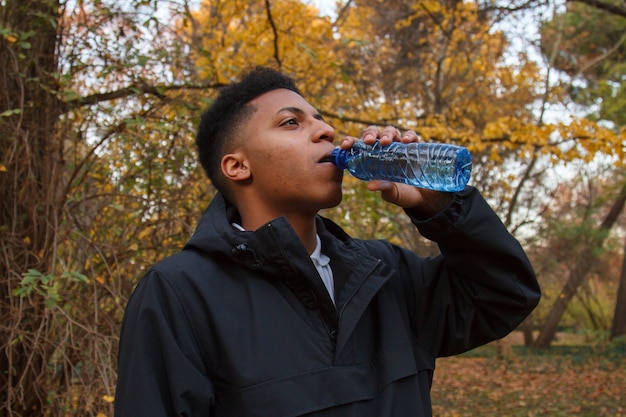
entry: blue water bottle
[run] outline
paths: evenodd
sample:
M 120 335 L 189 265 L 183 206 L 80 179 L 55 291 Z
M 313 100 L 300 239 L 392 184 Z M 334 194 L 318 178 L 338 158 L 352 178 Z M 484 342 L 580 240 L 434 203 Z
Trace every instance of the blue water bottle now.
M 361 141 L 357 141 L 350 149 L 344 150 L 337 148 L 331 152 L 331 160 L 339 169 L 347 169 L 354 177 L 367 181 L 376 179 L 397 182 L 435 191 L 452 192 L 463 190 L 470 179 L 472 164 L 471 155 L 466 148 L 448 144 L 419 142 L 420 143 L 409 143 L 393 142 L 387 146 L 383 146 L 377 141 L 370 146 Z

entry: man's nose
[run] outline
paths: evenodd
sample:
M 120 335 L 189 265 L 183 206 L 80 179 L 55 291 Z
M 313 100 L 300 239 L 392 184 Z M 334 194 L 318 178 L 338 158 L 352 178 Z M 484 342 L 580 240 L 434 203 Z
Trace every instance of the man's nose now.
M 319 125 L 319 130 L 316 135 L 318 141 L 328 141 L 332 143 L 334 142 L 335 135 L 335 131 L 334 128 L 325 122 L 321 120 L 319 121 L 320 127 Z

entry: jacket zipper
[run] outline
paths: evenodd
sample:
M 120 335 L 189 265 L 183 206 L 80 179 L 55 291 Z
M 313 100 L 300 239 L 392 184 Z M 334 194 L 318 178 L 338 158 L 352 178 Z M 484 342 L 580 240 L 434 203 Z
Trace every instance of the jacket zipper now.
M 337 344 L 336 343 L 336 338 L 337 330 L 331 330 L 328 324 L 323 315 L 320 307 L 321 301 L 318 296 L 314 289 L 311 289 L 311 293 L 313 297 L 316 307 L 317 314 L 324 325 L 326 332 L 332 340 L 333 345 Z M 282 246 L 276 237 L 273 231 L 273 227 L 271 223 L 268 223 L 267 226 L 272 228 L 272 232 L 270 235 L 274 241 L 275 245 L 279 248 L 282 258 L 287 260 L 288 267 L 294 275 L 297 275 L 298 271 L 286 255 Z

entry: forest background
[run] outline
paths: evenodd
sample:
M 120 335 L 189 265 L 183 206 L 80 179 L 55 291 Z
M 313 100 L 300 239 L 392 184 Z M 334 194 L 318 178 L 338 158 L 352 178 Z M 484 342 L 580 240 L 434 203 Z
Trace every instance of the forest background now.
M 472 180 L 530 255 L 545 294 L 539 307 L 512 337 L 464 357 L 442 360 L 432 393 L 436 415 L 624 415 L 626 306 L 625 221 L 622 213 L 626 199 L 624 148 L 626 136 L 626 6 L 619 0 L 484 0 L 338 0 L 329 13 L 321 14 L 314 5 L 296 0 L 0 0 L 0 416 L 112 416 L 118 335 L 126 300 L 149 266 L 182 247 L 214 192 L 197 164 L 193 140 L 199 116 L 218 91 L 251 65 L 270 65 L 293 75 L 307 98 L 337 130 L 337 136 L 356 135 L 367 125 L 390 125 L 417 131 L 424 139 L 468 146 L 475 159 Z M 343 205 L 325 213 L 359 238 L 388 238 L 428 256 L 438 249 L 413 233 L 402 215 L 347 175 Z M 577 347 L 572 351 L 557 350 L 571 339 Z M 582 348 L 593 357 L 577 357 Z

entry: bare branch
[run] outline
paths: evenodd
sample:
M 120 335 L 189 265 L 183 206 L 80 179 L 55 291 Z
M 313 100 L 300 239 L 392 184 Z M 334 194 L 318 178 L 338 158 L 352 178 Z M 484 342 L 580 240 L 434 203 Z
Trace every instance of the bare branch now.
M 268 20 L 273 32 L 274 36 L 274 57 L 279 67 L 281 67 L 282 63 L 279 55 L 278 38 L 278 34 L 271 12 L 271 7 L 270 0 L 265 0 L 266 9 Z
M 339 11 L 337 12 L 337 16 L 333 24 L 334 27 L 341 25 L 346 18 L 349 10 L 352 6 L 353 1 L 351 0 L 347 0 L 343 6 L 339 8 L 339 6 L 338 5 Z
M 62 108 L 63 113 L 76 108 L 92 105 L 108 101 L 134 96 L 140 94 L 150 94 L 160 98 L 165 98 L 164 93 L 168 91 L 187 90 L 202 90 L 219 88 L 225 85 L 221 83 L 207 84 L 189 84 L 177 85 L 157 86 L 149 85 L 145 83 L 140 83 L 104 93 L 94 94 L 70 100 L 64 102 Z
M 626 17 L 626 7 L 617 6 L 608 2 L 597 0 L 566 0 L 569 2 L 576 2 L 588 5 L 607 12 L 611 14 L 619 16 Z
M 614 53 L 619 49 L 626 40 L 626 31 L 616 43 L 603 54 L 597 57 L 589 62 L 580 69 L 574 78 L 575 78 L 582 74 Z

